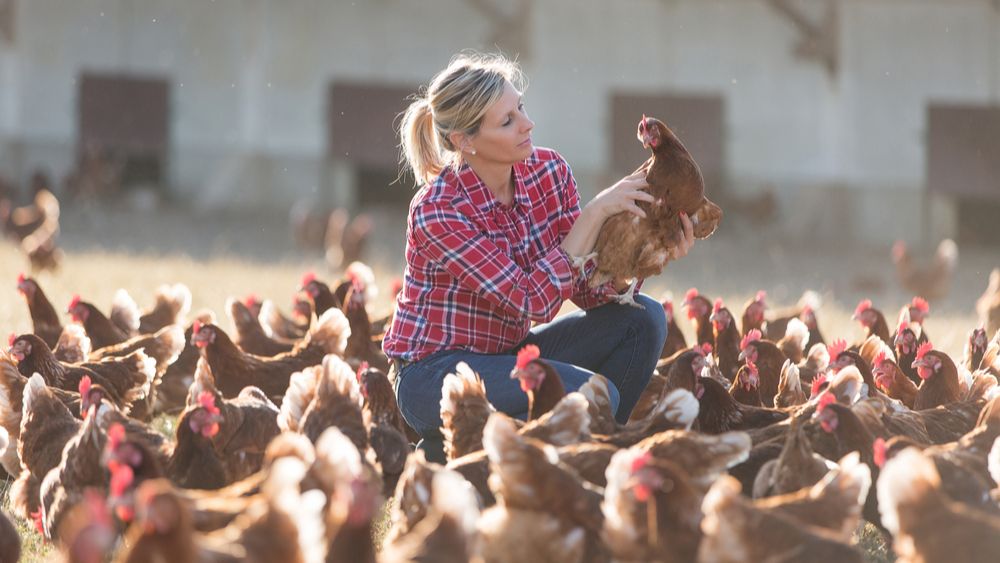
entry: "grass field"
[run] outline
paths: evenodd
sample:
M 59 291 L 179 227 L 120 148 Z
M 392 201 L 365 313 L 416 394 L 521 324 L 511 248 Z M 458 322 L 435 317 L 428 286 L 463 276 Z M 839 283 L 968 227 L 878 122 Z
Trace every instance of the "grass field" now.
M 185 210 L 169 209 L 156 214 L 138 215 L 123 210 L 81 211 L 66 210 L 62 238 L 68 256 L 59 272 L 40 274 L 38 280 L 58 310 L 64 308 L 74 293 L 106 310 L 116 290 L 126 288 L 141 307 L 150 306 L 155 288 L 162 283 L 184 282 L 193 292 L 193 310 L 207 308 L 216 312 L 224 329 L 233 328 L 223 309 L 226 298 L 254 293 L 273 300 L 286 312 L 303 271 L 315 270 L 322 280 L 337 275 L 327 269 L 318 253 L 295 250 L 283 216 L 203 216 Z M 738 224 L 708 240 L 697 244 L 687 258 L 669 266 L 664 275 L 647 281 L 644 290 L 657 297 L 668 288 L 678 299 L 693 285 L 711 297 L 723 297 L 738 316 L 741 304 L 759 289 L 768 290 L 770 303 L 779 306 L 793 304 L 804 289 L 817 289 L 825 299 L 818 320 L 826 338 L 843 337 L 852 342 L 862 333 L 849 318 L 859 298 L 870 297 L 890 318 L 890 325 L 899 307 L 911 297 L 894 287 L 887 248 L 827 243 L 821 248 L 792 242 L 778 233 L 741 230 Z M 936 346 L 959 358 L 966 333 L 974 326 L 973 303 L 985 286 L 989 269 L 999 264 L 989 249 L 964 249 L 951 295 L 940 303 L 932 303 L 932 315 L 925 325 Z M 371 243 L 370 259 L 383 292 L 372 306 L 373 316 L 388 311 L 389 303 L 385 295 L 391 279 L 401 274 L 404 220 L 400 214 L 385 213 L 376 217 L 376 234 Z M 15 291 L 15 278 L 27 263 L 11 244 L 0 241 L 0 330 L 19 333 L 30 331 L 31 325 L 24 301 Z M 24 542 L 24 561 L 41 560 L 51 548 L 41 544 L 30 523 L 18 521 Z M 858 535 L 871 561 L 891 560 L 870 525 Z M 684 317 L 678 320 L 690 341 L 692 332 Z M 8 482 L 2 488 L 4 505 L 6 509 Z

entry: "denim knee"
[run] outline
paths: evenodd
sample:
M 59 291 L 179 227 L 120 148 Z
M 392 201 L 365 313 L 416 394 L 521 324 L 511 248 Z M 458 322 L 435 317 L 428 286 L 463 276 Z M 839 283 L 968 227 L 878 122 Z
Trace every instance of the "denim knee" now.
M 635 300 L 642 305 L 643 309 L 635 309 L 638 314 L 637 323 L 637 328 L 640 338 L 646 342 L 648 346 L 655 348 L 658 357 L 667 336 L 667 323 L 662 304 L 653 298 L 645 294 L 639 294 Z

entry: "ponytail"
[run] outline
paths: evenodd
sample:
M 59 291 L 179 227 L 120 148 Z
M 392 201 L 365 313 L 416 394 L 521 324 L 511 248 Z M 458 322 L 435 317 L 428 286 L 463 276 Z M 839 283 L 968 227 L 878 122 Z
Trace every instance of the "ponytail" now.
M 405 160 L 412 170 L 418 184 L 428 183 L 434 179 L 446 165 L 445 160 L 437 139 L 430 103 L 426 98 L 421 97 L 412 102 L 404 114 L 400 130 L 401 142 L 401 162 Z

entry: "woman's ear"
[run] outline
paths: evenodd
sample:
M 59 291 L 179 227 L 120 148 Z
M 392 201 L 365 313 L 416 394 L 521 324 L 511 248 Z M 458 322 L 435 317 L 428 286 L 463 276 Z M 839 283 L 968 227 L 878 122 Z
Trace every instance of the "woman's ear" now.
M 476 150 L 472 145 L 472 141 L 470 136 L 463 132 L 451 132 L 448 137 L 456 151 L 469 154 L 476 155 Z

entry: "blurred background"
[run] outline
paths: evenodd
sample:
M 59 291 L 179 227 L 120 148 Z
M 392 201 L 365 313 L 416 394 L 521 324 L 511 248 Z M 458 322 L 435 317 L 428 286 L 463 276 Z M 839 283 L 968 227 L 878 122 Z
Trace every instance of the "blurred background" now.
M 646 158 L 634 132 L 642 113 L 661 118 L 674 128 L 702 166 L 710 196 L 727 212 L 721 230 L 647 287 L 682 292 L 692 284 L 727 294 L 750 295 L 764 287 L 780 300 L 794 301 L 805 287 L 823 290 L 850 309 L 860 296 L 904 301 L 917 291 L 901 283 L 890 249 L 897 240 L 906 243 L 915 263 L 931 266 L 940 241 L 953 238 L 962 250 L 952 288 L 937 300 L 968 315 L 1000 253 L 1000 6 L 997 0 L 453 0 L 335 0 L 0 0 L 0 176 L 12 207 L 29 205 L 34 190 L 46 185 L 62 202 L 60 246 L 69 252 L 100 251 L 209 259 L 229 256 L 259 264 L 291 263 L 290 278 L 303 266 L 338 268 L 344 261 L 343 238 L 363 239 L 345 258 L 360 257 L 393 276 L 401 274 L 406 205 L 413 193 L 411 176 L 400 176 L 395 122 L 412 95 L 463 48 L 501 52 L 518 59 L 529 78 L 526 106 L 536 124 L 535 143 L 559 150 L 571 164 L 585 200 Z

